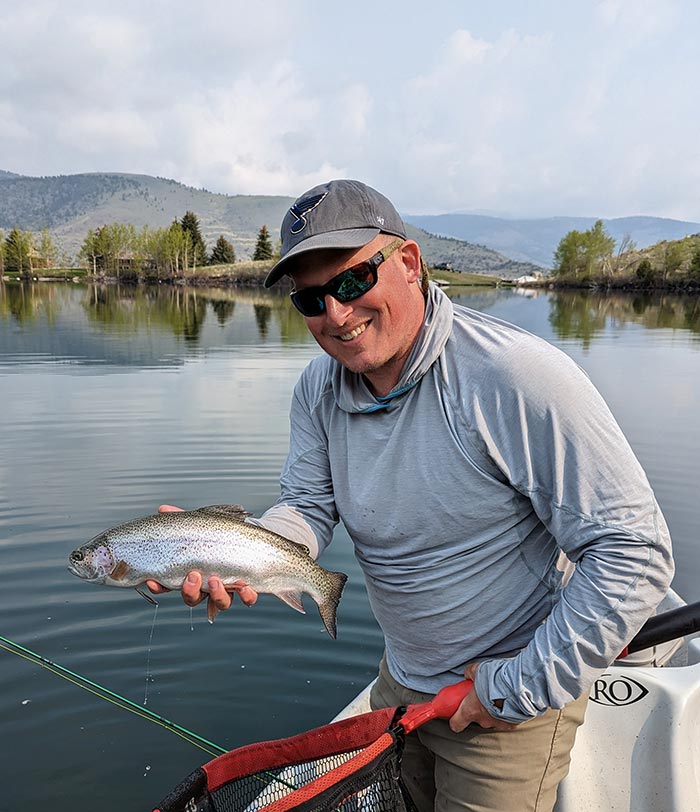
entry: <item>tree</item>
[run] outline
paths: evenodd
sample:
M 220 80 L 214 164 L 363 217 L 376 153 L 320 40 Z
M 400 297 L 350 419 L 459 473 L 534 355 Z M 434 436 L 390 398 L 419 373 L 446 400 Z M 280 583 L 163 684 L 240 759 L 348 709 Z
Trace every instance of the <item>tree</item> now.
M 92 274 L 97 275 L 98 242 L 97 237 L 97 233 L 94 229 L 89 229 L 81 247 L 79 254 L 79 258 L 84 259 L 89 262 L 92 268 Z
M 586 236 L 586 268 L 587 276 L 604 268 L 606 265 L 610 266 L 611 259 L 615 246 L 615 240 L 605 230 L 602 220 L 598 220 L 588 232 L 583 232 Z
M 263 225 L 258 234 L 253 260 L 270 260 L 273 256 L 273 250 L 269 232 L 266 225 Z
M 21 274 L 29 273 L 33 269 L 32 265 L 31 254 L 33 247 L 33 235 L 30 231 L 25 232 L 15 227 L 11 230 L 6 239 L 4 244 L 5 266 L 8 271 L 15 271 Z
M 582 271 L 585 266 L 585 240 L 584 233 L 576 230 L 572 230 L 565 235 L 561 240 L 554 254 L 554 263 L 553 274 L 557 276 L 572 277 L 576 278 Z
M 190 235 L 191 251 L 191 255 L 185 258 L 185 269 L 190 266 L 194 269 L 198 265 L 205 264 L 206 260 L 206 246 L 201 234 L 199 220 L 195 212 L 187 211 L 180 222 L 183 231 Z
M 211 265 L 220 264 L 233 264 L 236 260 L 234 248 L 232 244 L 222 235 L 220 235 L 213 249 L 209 262 Z
M 167 274 L 171 276 L 177 276 L 186 271 L 187 267 L 187 258 L 192 256 L 192 242 L 191 233 L 183 229 L 179 221 L 175 220 L 168 229 L 157 229 L 149 234 L 147 242 L 148 255 L 155 266 L 158 274 Z
M 98 270 L 119 277 L 120 275 L 122 261 L 128 258 L 135 233 L 134 226 L 117 223 L 112 224 L 105 225 L 96 230 L 94 249 L 96 253 L 96 263 Z
M 48 269 L 56 266 L 58 255 L 58 249 L 48 229 L 44 227 L 40 234 L 38 248 L 38 252 L 44 267 Z
M 632 252 L 636 250 L 636 245 L 627 232 L 623 237 L 619 245 L 612 264 L 611 269 L 613 274 L 623 274 L 634 264 L 635 258 Z
M 616 242 L 605 230 L 602 220 L 598 220 L 591 229 L 581 232 L 574 229 L 562 238 L 554 255 L 554 275 L 559 276 L 585 279 L 596 273 L 610 272 L 612 268 L 612 256 Z
M 656 273 L 648 258 L 645 258 L 640 261 L 635 273 L 636 277 L 645 285 L 653 285 L 656 278 Z
M 679 270 L 683 262 L 684 254 L 682 245 L 678 242 L 671 242 L 665 244 L 663 256 L 663 281 L 666 282 L 668 278 Z
M 689 277 L 693 281 L 700 282 L 700 246 L 692 254 L 688 272 Z

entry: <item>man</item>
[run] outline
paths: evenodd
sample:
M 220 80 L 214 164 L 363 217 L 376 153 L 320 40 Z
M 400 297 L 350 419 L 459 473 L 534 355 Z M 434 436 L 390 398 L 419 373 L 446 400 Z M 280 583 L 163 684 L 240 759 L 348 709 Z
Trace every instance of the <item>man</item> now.
M 314 557 L 323 551 L 339 518 L 344 520 L 365 576 L 371 605 L 385 636 L 386 651 L 371 698 L 374 707 L 420 702 L 465 674 L 476 686 L 449 722 L 433 721 L 409 737 L 402 771 L 420 810 L 551 811 L 592 683 L 630 640 L 667 591 L 673 571 L 668 531 L 645 475 L 606 406 L 583 372 L 562 352 L 517 327 L 456 305 L 428 280 L 420 252 L 390 201 L 373 189 L 356 181 L 338 180 L 314 188 L 297 200 L 283 220 L 281 257 L 265 281 L 268 287 L 289 274 L 293 285 L 292 299 L 325 354 L 311 362 L 296 385 L 291 410 L 290 452 L 281 478 L 281 498 L 258 522 L 309 546 Z M 210 579 L 210 602 L 227 609 L 232 599 L 217 579 Z M 200 575 L 192 573 L 182 592 L 189 604 L 202 600 Z M 558 563 L 562 552 L 576 565 L 568 581 Z M 256 592 L 243 583 L 238 591 L 245 603 L 254 603 Z

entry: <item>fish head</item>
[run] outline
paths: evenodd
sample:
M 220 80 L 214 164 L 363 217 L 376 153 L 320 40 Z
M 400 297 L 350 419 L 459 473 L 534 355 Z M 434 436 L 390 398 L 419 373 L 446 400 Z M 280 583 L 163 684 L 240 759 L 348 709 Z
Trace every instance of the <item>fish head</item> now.
M 93 583 L 103 584 L 113 571 L 117 563 L 108 543 L 102 537 L 98 537 L 92 541 L 75 550 L 69 555 L 68 570 L 78 577 Z

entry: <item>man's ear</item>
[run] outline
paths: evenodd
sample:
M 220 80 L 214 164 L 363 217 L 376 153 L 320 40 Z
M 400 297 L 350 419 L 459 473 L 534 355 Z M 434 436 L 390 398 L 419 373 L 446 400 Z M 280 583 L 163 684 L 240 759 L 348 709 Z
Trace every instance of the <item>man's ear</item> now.
M 399 250 L 401 254 L 402 260 L 406 269 L 407 277 L 410 282 L 415 282 L 419 280 L 422 272 L 421 265 L 421 260 L 420 249 L 417 243 L 412 240 L 406 240 Z

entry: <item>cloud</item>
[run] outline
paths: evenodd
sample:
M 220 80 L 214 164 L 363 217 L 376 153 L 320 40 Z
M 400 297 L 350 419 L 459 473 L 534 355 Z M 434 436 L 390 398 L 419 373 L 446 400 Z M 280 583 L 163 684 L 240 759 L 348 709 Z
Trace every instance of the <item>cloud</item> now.
M 40 1 L 10 6 L 0 20 L 0 168 L 39 175 L 87 171 L 125 171 L 160 175 L 225 193 L 296 194 L 327 178 L 348 175 L 366 180 L 390 194 L 405 212 L 486 208 L 521 214 L 624 214 L 632 211 L 700 218 L 696 190 L 700 178 L 695 144 L 699 116 L 687 89 L 700 68 L 694 33 L 699 14 L 690 0 L 603 0 L 594 6 L 555 4 L 545 13 L 507 1 L 498 12 L 435 0 L 435 9 L 398 20 L 379 6 L 372 24 L 358 24 L 356 15 L 315 2 L 300 5 L 273 0 L 254 8 L 240 0 L 211 0 L 194 7 L 177 0 L 140 4 L 135 0 L 72 2 L 66 7 Z M 359 0 L 363 13 L 375 7 Z

